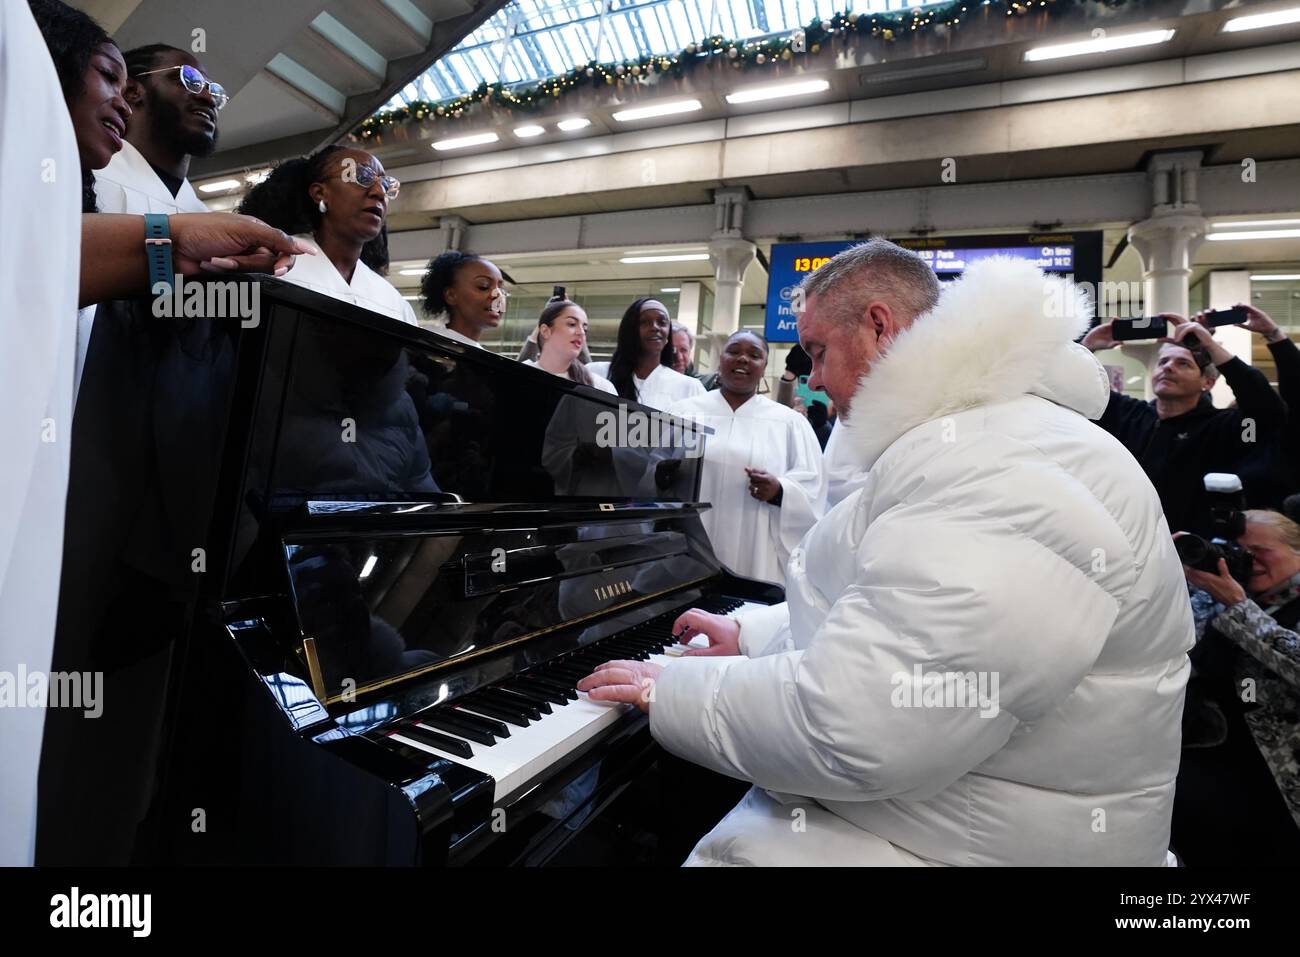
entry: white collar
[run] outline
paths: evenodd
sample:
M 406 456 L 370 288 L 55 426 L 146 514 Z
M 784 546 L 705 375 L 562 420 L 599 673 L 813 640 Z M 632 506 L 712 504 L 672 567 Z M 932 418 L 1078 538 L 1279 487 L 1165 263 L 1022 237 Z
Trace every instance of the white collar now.
M 938 304 L 896 337 L 885 355 L 859 383 L 851 405 L 863 413 L 842 421 L 844 450 L 856 466 L 867 470 L 895 440 L 919 425 L 948 414 L 1033 393 L 1096 420 L 1104 412 L 1110 395 L 1109 381 L 1097 358 L 1073 340 L 1088 328 L 1091 316 L 1086 295 L 1067 279 L 1047 276 L 1030 263 L 998 257 L 972 264 L 959 279 L 944 286 Z
M 155 200 L 192 211 L 207 211 L 207 207 L 198 197 L 188 179 L 183 179 L 180 188 L 174 198 L 153 167 L 140 151 L 129 142 L 124 140 L 122 148 L 104 169 L 96 172 L 96 177 L 141 191 Z

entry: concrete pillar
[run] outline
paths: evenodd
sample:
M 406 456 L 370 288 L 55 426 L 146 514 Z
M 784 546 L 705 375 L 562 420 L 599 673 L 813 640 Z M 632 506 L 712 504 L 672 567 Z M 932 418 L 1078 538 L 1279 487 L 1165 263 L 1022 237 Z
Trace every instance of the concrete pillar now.
M 1211 272 L 1206 278 L 1206 309 L 1227 309 L 1239 303 L 1250 303 L 1250 270 L 1224 270 Z M 1249 365 L 1253 364 L 1252 350 L 1254 334 L 1241 326 L 1224 326 L 1215 330 L 1215 337 L 1234 355 Z M 1221 376 L 1210 393 L 1216 407 L 1227 408 L 1233 400 L 1233 394 Z
M 714 304 L 710 323 L 708 348 L 704 351 L 711 359 L 720 352 L 721 343 L 738 328 L 741 303 L 741 293 L 745 272 L 756 255 L 756 245 L 744 238 L 744 215 L 749 196 L 747 188 L 742 187 L 717 189 L 714 194 L 715 210 L 715 229 L 709 244 L 709 254 L 715 277 Z
M 724 339 L 738 329 L 741 304 L 741 296 L 745 272 L 756 256 L 756 245 L 748 240 L 724 237 L 712 239 L 709 244 L 709 253 L 715 276 L 715 298 L 710 333 L 715 338 Z
M 699 325 L 702 291 L 702 284 L 697 281 L 682 281 L 679 289 L 677 313 L 674 321 L 688 329 L 691 333 L 694 340 L 691 361 L 694 365 L 696 373 L 702 371 L 701 361 L 707 350 L 703 349 L 699 332 Z
M 439 237 L 441 244 L 438 254 L 451 250 L 460 250 L 464 248 L 469 225 L 464 218 L 454 215 L 445 215 L 439 218 Z
M 1127 237 L 1141 258 L 1144 284 L 1144 315 L 1166 312 L 1187 316 L 1189 297 L 1189 284 L 1194 256 L 1206 232 L 1207 222 L 1197 202 L 1197 177 L 1202 154 L 1198 151 L 1157 153 L 1148 164 L 1148 175 L 1152 192 L 1152 216 L 1130 227 Z M 1143 362 L 1148 368 L 1147 397 L 1151 397 L 1149 375 L 1159 349 L 1157 344 L 1131 344 L 1124 347 L 1126 352 Z
M 700 281 L 681 281 L 680 288 L 676 321 L 690 330 L 693 336 L 698 335 L 702 288 Z

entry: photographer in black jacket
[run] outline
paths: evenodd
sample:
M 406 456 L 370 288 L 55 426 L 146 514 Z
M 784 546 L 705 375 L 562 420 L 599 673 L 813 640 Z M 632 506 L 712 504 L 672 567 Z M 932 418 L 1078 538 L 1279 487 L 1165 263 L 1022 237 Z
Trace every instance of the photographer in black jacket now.
M 1284 428 L 1256 454 L 1249 456 L 1238 471 L 1252 506 L 1280 509 L 1287 498 L 1300 491 L 1300 411 L 1300 350 L 1266 313 L 1248 304 L 1238 302 L 1237 307 L 1244 309 L 1249 317 L 1243 326 L 1262 336 L 1276 365 L 1277 390 L 1291 413 Z
M 1172 314 L 1161 315 L 1174 327 L 1172 336 L 1162 340 L 1152 382 L 1155 399 L 1147 403 L 1113 391 L 1108 406 L 1098 424 L 1118 439 L 1138 460 L 1158 491 L 1170 529 L 1203 530 L 1207 519 L 1202 480 L 1206 472 L 1238 472 L 1240 463 L 1249 456 L 1259 456 L 1266 443 L 1274 442 L 1286 423 L 1286 406 L 1270 386 L 1265 376 L 1227 351 L 1203 324 Z M 1215 409 L 1208 393 L 1221 372 L 1236 397 L 1235 409 Z M 1082 344 L 1094 352 L 1116 346 L 1108 321 L 1090 330 Z M 1248 500 L 1255 501 L 1248 488 Z

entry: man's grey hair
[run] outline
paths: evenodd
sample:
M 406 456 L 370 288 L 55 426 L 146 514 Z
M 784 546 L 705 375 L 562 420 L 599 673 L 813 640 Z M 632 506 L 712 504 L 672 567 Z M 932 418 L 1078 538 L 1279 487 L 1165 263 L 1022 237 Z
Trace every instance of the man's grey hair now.
M 802 281 L 801 286 L 806 300 L 816 294 L 824 302 L 827 313 L 834 321 L 855 322 L 860 320 L 871 300 L 881 300 L 889 304 L 902 322 L 908 323 L 932 309 L 938 301 L 941 286 L 933 270 L 916 254 L 884 239 L 870 239 L 841 252 Z
M 672 322 L 671 325 L 670 337 L 679 332 L 685 332 L 689 341 L 693 346 L 695 339 L 694 335 L 689 328 L 682 324 L 677 322 Z

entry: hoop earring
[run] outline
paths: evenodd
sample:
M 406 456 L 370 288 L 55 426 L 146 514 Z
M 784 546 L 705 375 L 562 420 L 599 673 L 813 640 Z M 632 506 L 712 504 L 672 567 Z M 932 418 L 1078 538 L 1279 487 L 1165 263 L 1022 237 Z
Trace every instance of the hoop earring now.
M 327 211 L 327 207 L 325 202 L 323 199 L 319 201 L 318 206 L 320 213 L 325 214 Z

